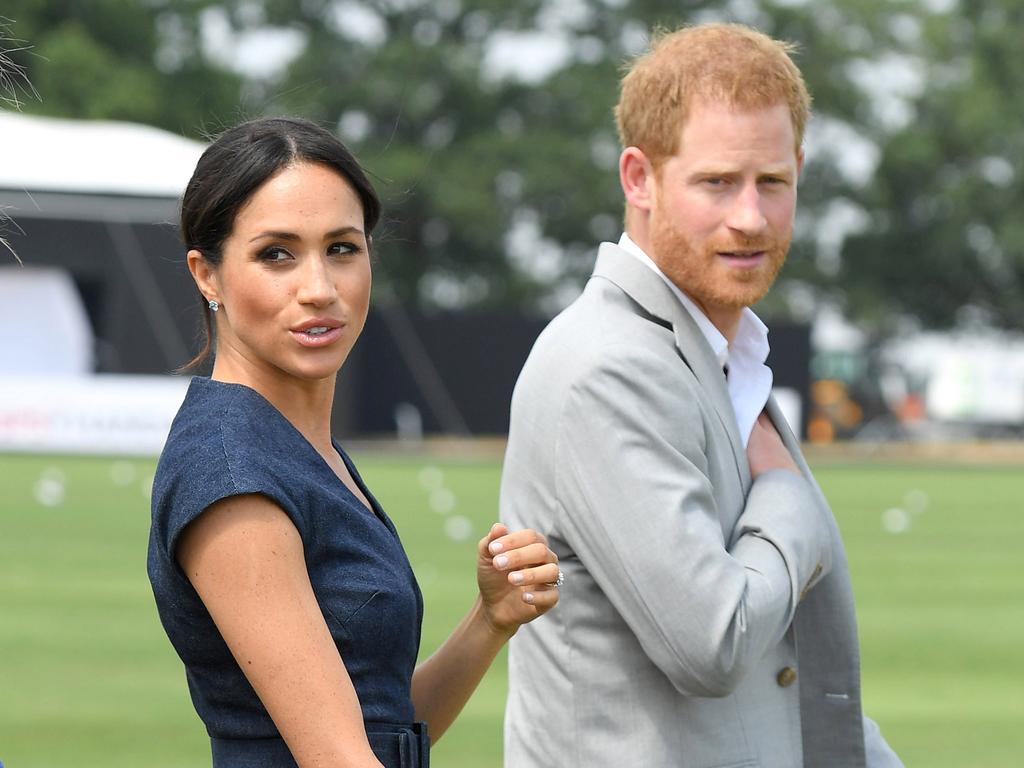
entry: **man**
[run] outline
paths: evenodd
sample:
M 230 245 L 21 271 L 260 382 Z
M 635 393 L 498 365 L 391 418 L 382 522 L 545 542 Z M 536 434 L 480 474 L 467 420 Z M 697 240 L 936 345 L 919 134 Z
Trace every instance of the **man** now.
M 846 558 L 834 519 L 770 393 L 767 331 L 749 308 L 768 292 L 790 244 L 810 98 L 786 46 L 744 26 L 716 24 L 682 29 L 657 40 L 624 77 L 616 113 L 622 144 L 620 179 L 625 198 L 625 232 L 618 244 L 602 244 L 593 275 L 581 297 L 550 324 L 538 341 L 516 386 L 501 494 L 502 519 L 545 532 L 564 572 L 563 600 L 547 620 L 521 629 L 510 649 L 510 693 L 506 719 L 507 768 L 691 767 L 900 766 L 900 762 L 861 710 L 858 643 Z

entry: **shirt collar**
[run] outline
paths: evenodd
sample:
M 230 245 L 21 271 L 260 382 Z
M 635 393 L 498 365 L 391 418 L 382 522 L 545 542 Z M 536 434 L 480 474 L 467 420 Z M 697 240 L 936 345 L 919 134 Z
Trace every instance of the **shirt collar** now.
M 732 353 L 741 354 L 750 358 L 752 362 L 764 364 L 767 359 L 770 349 L 768 338 L 768 328 L 752 310 L 745 307 L 740 319 L 736 336 L 730 347 Z

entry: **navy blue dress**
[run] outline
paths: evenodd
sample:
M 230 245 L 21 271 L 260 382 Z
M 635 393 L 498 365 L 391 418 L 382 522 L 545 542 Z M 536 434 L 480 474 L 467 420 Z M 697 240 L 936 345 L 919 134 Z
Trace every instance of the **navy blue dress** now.
M 175 549 L 183 529 L 213 503 L 234 495 L 260 493 L 272 499 L 291 519 L 300 534 L 312 587 L 359 698 L 371 746 L 386 768 L 424 768 L 428 763 L 428 742 L 424 727 L 416 722 L 411 696 L 411 681 L 420 642 L 423 599 L 394 526 L 366 488 L 348 456 L 334 443 L 354 478 L 373 506 L 371 511 L 357 499 L 310 444 L 266 399 L 248 387 L 197 377 L 192 380 L 160 458 L 153 487 L 148 570 L 162 624 L 184 665 L 193 703 L 210 734 L 214 768 L 277 768 L 296 765 L 270 716 L 239 667 L 199 597 L 176 561 Z

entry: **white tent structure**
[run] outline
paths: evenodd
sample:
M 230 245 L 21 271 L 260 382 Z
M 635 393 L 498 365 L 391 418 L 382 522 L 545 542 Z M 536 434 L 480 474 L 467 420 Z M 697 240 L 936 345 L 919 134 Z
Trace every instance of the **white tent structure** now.
M 0 248 L 0 427 L 0 450 L 151 453 L 159 449 L 187 382 L 163 375 L 189 360 L 193 322 L 194 289 L 184 269 L 175 225 L 178 201 L 205 145 L 152 127 L 116 122 L 81 121 L 31 116 L 0 110 L 0 229 L 24 265 Z
M 181 253 L 174 230 L 178 201 L 205 145 L 152 127 L 117 122 L 68 120 L 24 115 L 0 109 L 0 145 L 4 156 L 0 166 L 0 210 L 9 218 L 4 229 L 9 242 L 26 264 L 18 279 L 22 301 L 0 307 L 0 321 L 10 329 L 29 322 L 39 335 L 45 333 L 46 314 L 38 311 L 54 300 L 54 270 L 65 271 L 78 290 L 86 312 L 55 310 L 50 314 L 87 316 L 92 326 L 82 337 L 96 336 L 98 348 L 87 355 L 72 353 L 77 360 L 93 360 L 95 370 L 144 373 L 168 371 L 187 360 L 189 331 L 178 322 L 180 294 L 191 295 L 185 274 L 170 275 L 166 266 Z M 123 326 L 130 325 L 149 338 L 145 345 L 134 343 Z M 10 348 L 0 370 L 20 370 Z M 74 292 L 56 290 L 66 300 L 74 300 Z M 11 258 L 0 277 L 16 263 Z M 24 306 L 36 308 L 27 318 Z
M 72 279 L 66 271 L 55 267 L 25 267 L 7 266 L 0 269 L 0 376 L 29 374 L 62 375 L 91 373 L 94 366 L 93 348 L 94 340 L 86 311 Z
M 3 161 L 0 165 L 0 189 L 93 194 L 175 199 L 180 196 L 203 149 L 203 144 L 149 126 L 111 121 L 81 121 L 33 116 L 0 110 L 0 135 L 4 149 Z

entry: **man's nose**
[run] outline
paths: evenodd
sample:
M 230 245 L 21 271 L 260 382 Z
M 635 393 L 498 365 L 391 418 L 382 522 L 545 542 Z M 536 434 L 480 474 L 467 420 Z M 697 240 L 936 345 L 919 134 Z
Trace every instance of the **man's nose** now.
M 756 186 L 752 184 L 744 187 L 735 198 L 726 223 L 729 228 L 750 235 L 758 234 L 766 228 L 767 221 L 762 208 L 762 198 Z

